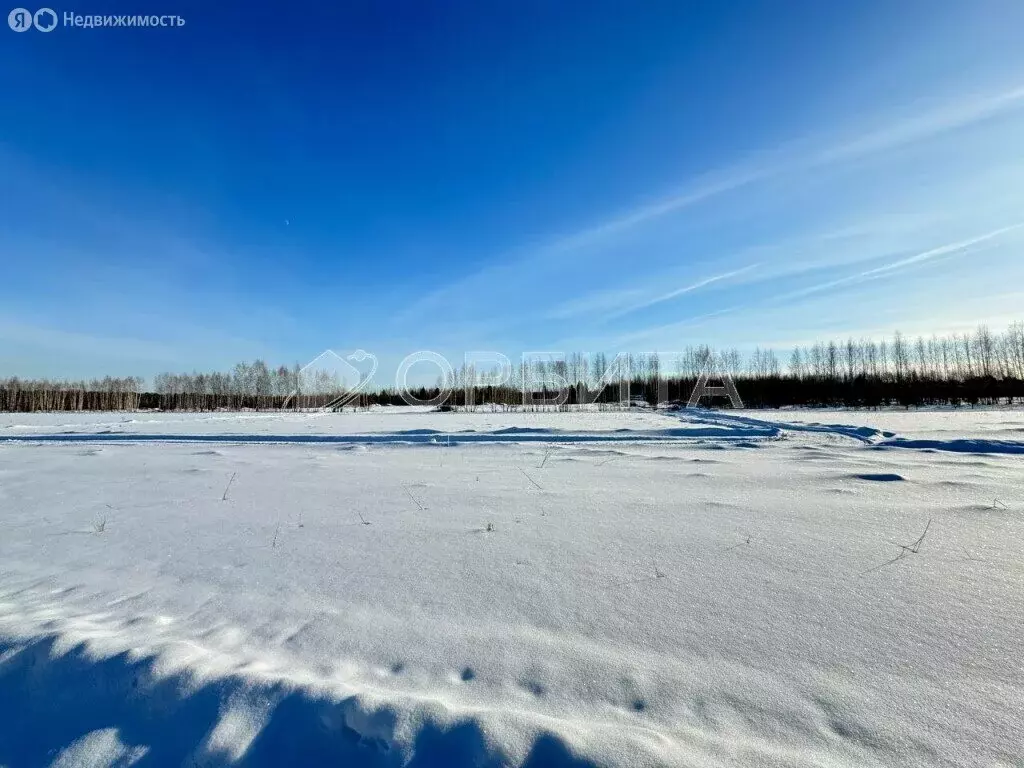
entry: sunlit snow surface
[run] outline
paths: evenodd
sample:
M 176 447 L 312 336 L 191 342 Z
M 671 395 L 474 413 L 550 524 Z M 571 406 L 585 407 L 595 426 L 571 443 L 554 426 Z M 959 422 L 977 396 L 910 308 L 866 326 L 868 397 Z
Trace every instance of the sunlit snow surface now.
M 339 414 L 0 414 L 0 766 L 113 765 L 582 766 L 1020 766 L 1024 756 L 1024 417 L 1022 411 L 816 411 L 512 413 L 443 414 L 403 408 Z

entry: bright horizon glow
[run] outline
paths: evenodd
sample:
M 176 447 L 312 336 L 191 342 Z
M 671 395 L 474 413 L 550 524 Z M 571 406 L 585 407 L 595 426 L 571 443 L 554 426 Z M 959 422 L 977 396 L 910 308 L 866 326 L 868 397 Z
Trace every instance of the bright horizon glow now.
M 243 5 L 184 3 L 180 30 L 56 30 L 51 34 L 1 32 L 0 79 L 5 87 L 0 136 L 0 256 L 0 376 L 81 377 L 227 369 L 240 359 L 302 364 L 326 349 L 372 351 L 386 368 L 417 349 L 435 350 L 458 361 L 466 351 L 669 351 L 692 345 L 777 349 L 852 336 L 931 335 L 1023 320 L 1020 286 L 1024 276 L 1024 52 L 1019 44 L 1024 6 L 992 3 L 908 5 L 871 2 L 857 7 L 752 5 L 692 8 L 676 3 L 518 7 L 393 5 L 316 8 L 309 23 L 288 24 Z

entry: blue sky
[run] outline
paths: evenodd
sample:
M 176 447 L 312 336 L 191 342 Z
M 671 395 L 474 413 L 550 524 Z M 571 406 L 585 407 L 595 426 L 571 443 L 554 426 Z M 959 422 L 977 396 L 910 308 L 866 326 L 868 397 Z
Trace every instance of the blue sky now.
M 73 29 L 0 35 L 0 375 L 78 376 L 224 368 L 243 358 L 304 363 L 326 348 L 371 350 L 386 363 L 423 348 L 458 358 L 465 351 L 668 351 L 699 343 L 746 348 L 866 335 L 960 331 L 983 321 L 997 327 L 1024 317 L 1024 4 L 1017 2 L 590 2 L 360 1 L 298 7 L 196 2 L 129 8 L 121 1 L 54 9 L 79 13 L 176 13 L 186 26 L 172 29 Z

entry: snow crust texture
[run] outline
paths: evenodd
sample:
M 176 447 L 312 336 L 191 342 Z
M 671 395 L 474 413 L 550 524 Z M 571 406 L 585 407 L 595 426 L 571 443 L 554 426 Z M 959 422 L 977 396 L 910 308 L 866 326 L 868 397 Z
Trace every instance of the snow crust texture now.
M 554 766 L 1023 766 L 1024 755 L 1024 412 L 1009 410 L 977 412 L 628 412 L 447 414 L 384 408 L 378 412 L 325 415 L 7 414 L 0 423 L 0 766 Z

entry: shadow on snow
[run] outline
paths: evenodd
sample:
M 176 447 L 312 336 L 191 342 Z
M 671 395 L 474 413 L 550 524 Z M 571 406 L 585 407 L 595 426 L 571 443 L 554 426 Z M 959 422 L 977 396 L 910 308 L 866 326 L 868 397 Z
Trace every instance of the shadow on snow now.
M 984 454 L 1011 454 L 1024 455 L 1024 442 L 1000 440 L 970 439 L 955 439 L 946 441 L 922 439 L 897 439 L 883 442 L 873 446 L 879 449 L 898 448 L 961 453 Z
M 687 409 L 674 413 L 683 426 L 669 428 L 640 430 L 622 429 L 607 432 L 567 431 L 551 428 L 508 427 L 486 432 L 462 431 L 444 432 L 431 429 L 419 429 L 384 433 L 350 434 L 151 434 L 108 431 L 89 433 L 74 432 L 0 436 L 0 442 L 45 443 L 210 443 L 396 445 L 454 445 L 476 443 L 558 443 L 564 444 L 714 441 L 741 447 L 755 447 L 753 442 L 777 439 L 788 433 L 811 433 L 835 435 L 851 439 L 875 449 L 898 448 L 984 454 L 1024 454 L 1024 442 L 980 439 L 929 440 L 906 439 L 868 426 L 773 421 L 745 416 L 729 411 L 695 410 Z
M 402 750 L 381 737 L 396 720 L 396 714 L 386 709 L 366 710 L 355 697 L 339 700 L 280 685 L 253 684 L 236 677 L 196 684 L 186 672 L 164 677 L 153 675 L 153 658 L 133 659 L 127 654 L 96 660 L 80 645 L 63 654 L 54 654 L 55 637 L 46 637 L 21 646 L 0 640 L 0 706 L 5 722 L 0 731 L 0 764 L 14 768 L 50 765 L 60 758 L 65 764 L 87 762 L 107 765 L 168 766 L 220 766 L 339 765 L 354 768 L 452 768 L 508 765 L 508 758 L 489 747 L 479 726 L 470 719 L 447 727 L 429 722 L 421 723 L 410 747 Z M 524 764 L 529 768 L 593 768 L 596 764 L 575 757 L 561 740 L 549 734 L 536 739 Z M 238 755 L 216 735 L 240 733 L 236 725 L 218 729 L 219 722 L 238 723 L 237 713 L 257 713 L 247 749 Z M 115 748 L 86 758 L 80 747 L 98 732 L 109 734 L 102 742 Z
M 300 444 L 403 444 L 408 445 L 429 444 L 452 445 L 474 443 L 567 443 L 662 442 L 699 439 L 732 440 L 748 440 L 761 436 L 748 430 L 696 429 L 679 428 L 651 431 L 600 433 L 563 433 L 556 430 L 476 433 L 425 433 L 417 432 L 343 435 L 167 434 L 116 433 L 112 432 L 1 436 L 0 442 L 45 443 L 215 443 Z

